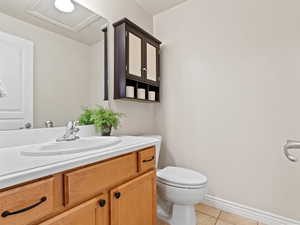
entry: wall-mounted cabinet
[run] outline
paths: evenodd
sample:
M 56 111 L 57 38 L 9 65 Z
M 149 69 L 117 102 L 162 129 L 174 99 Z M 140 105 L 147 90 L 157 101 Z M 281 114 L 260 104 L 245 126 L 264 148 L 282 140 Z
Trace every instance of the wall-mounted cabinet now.
M 160 48 L 161 42 L 150 34 L 145 31 L 132 22 L 125 18 L 119 21 L 114 24 L 115 30 L 115 74 L 114 97 L 116 99 L 127 99 L 159 102 L 160 88 Z M 134 93 L 129 97 L 128 92 L 126 96 L 126 86 L 130 86 L 134 87 Z M 138 89 L 145 89 L 145 99 L 140 97 L 138 94 Z

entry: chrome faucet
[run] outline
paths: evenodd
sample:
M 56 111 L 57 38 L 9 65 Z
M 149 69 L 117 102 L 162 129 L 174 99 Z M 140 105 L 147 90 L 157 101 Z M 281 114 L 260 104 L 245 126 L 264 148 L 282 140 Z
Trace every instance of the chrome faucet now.
M 78 135 L 77 135 L 80 130 L 77 126 L 78 126 L 78 121 L 69 121 L 66 126 L 66 130 L 64 135 L 62 136 L 64 137 L 58 138 L 56 140 L 57 142 L 70 141 L 74 141 L 80 138 Z

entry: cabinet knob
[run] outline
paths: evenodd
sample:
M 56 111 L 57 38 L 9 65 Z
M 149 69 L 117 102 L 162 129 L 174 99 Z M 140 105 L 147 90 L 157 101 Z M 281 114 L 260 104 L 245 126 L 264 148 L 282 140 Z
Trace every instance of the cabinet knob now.
M 100 200 L 99 202 L 99 206 L 102 207 L 104 207 L 106 205 L 106 201 L 104 200 Z
M 142 71 L 147 72 L 147 68 L 143 67 L 142 70 Z
M 121 197 L 121 193 L 120 192 L 116 192 L 114 195 L 116 199 L 119 199 Z

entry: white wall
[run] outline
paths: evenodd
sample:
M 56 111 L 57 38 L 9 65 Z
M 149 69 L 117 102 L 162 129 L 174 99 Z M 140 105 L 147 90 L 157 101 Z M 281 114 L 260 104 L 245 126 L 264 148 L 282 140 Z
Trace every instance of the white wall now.
M 35 127 L 43 127 L 45 121 L 52 120 L 58 126 L 65 125 L 66 121 L 78 118 L 82 105 L 88 105 L 90 100 L 90 59 L 93 49 L 88 46 L 40 28 L 0 13 L 0 30 L 17 36 L 29 40 L 33 41 L 34 45 L 34 121 Z M 99 61 L 99 65 L 103 65 L 102 61 Z
M 120 19 L 126 17 L 136 23 L 148 32 L 152 32 L 153 24 L 153 17 L 144 10 L 138 6 L 135 0 L 76 0 L 81 4 L 109 20 L 108 34 L 108 38 L 109 78 L 110 89 L 109 93 L 111 101 L 110 105 L 113 110 L 124 113 L 127 115 L 122 119 L 121 126 L 114 134 L 149 134 L 155 132 L 155 112 L 156 104 L 149 104 L 117 100 L 118 101 L 112 100 L 113 96 L 114 58 L 114 30 L 112 24 Z M 109 105 L 103 101 L 99 103 L 103 105 Z
M 104 41 L 102 41 L 98 43 L 91 46 L 90 51 L 90 62 L 89 60 L 90 68 L 89 67 L 90 78 L 89 82 L 90 84 L 90 91 L 89 104 L 92 108 L 93 107 L 97 104 L 101 104 L 103 102 L 104 96 Z
M 164 138 L 162 153 L 163 165 L 172 164 L 191 168 L 206 174 L 209 179 L 209 193 L 221 198 L 296 219 L 300 220 L 299 204 L 300 200 L 300 164 L 290 164 L 283 155 L 282 146 L 288 138 L 300 140 L 300 106 L 299 102 L 300 90 L 300 13 L 300 2 L 296 0 L 285 1 L 279 0 L 229 0 L 225 1 L 213 0 L 190 0 L 185 3 L 155 17 L 154 28 L 155 34 L 164 44 L 162 52 L 162 97 L 158 114 L 160 118 L 158 127 Z

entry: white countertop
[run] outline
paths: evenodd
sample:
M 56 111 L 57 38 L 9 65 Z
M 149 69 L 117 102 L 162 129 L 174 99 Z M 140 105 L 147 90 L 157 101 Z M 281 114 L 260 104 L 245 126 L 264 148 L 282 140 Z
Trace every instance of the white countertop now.
M 66 155 L 46 156 L 26 156 L 21 154 L 22 151 L 33 147 L 36 145 L 27 145 L 15 147 L 0 148 L 0 189 L 6 188 L 12 186 L 47 176 L 78 167 L 101 161 L 107 159 L 125 154 L 136 151 L 140 149 L 159 144 L 159 140 L 149 137 L 123 136 L 120 143 L 111 147 L 104 149 L 91 151 Z

